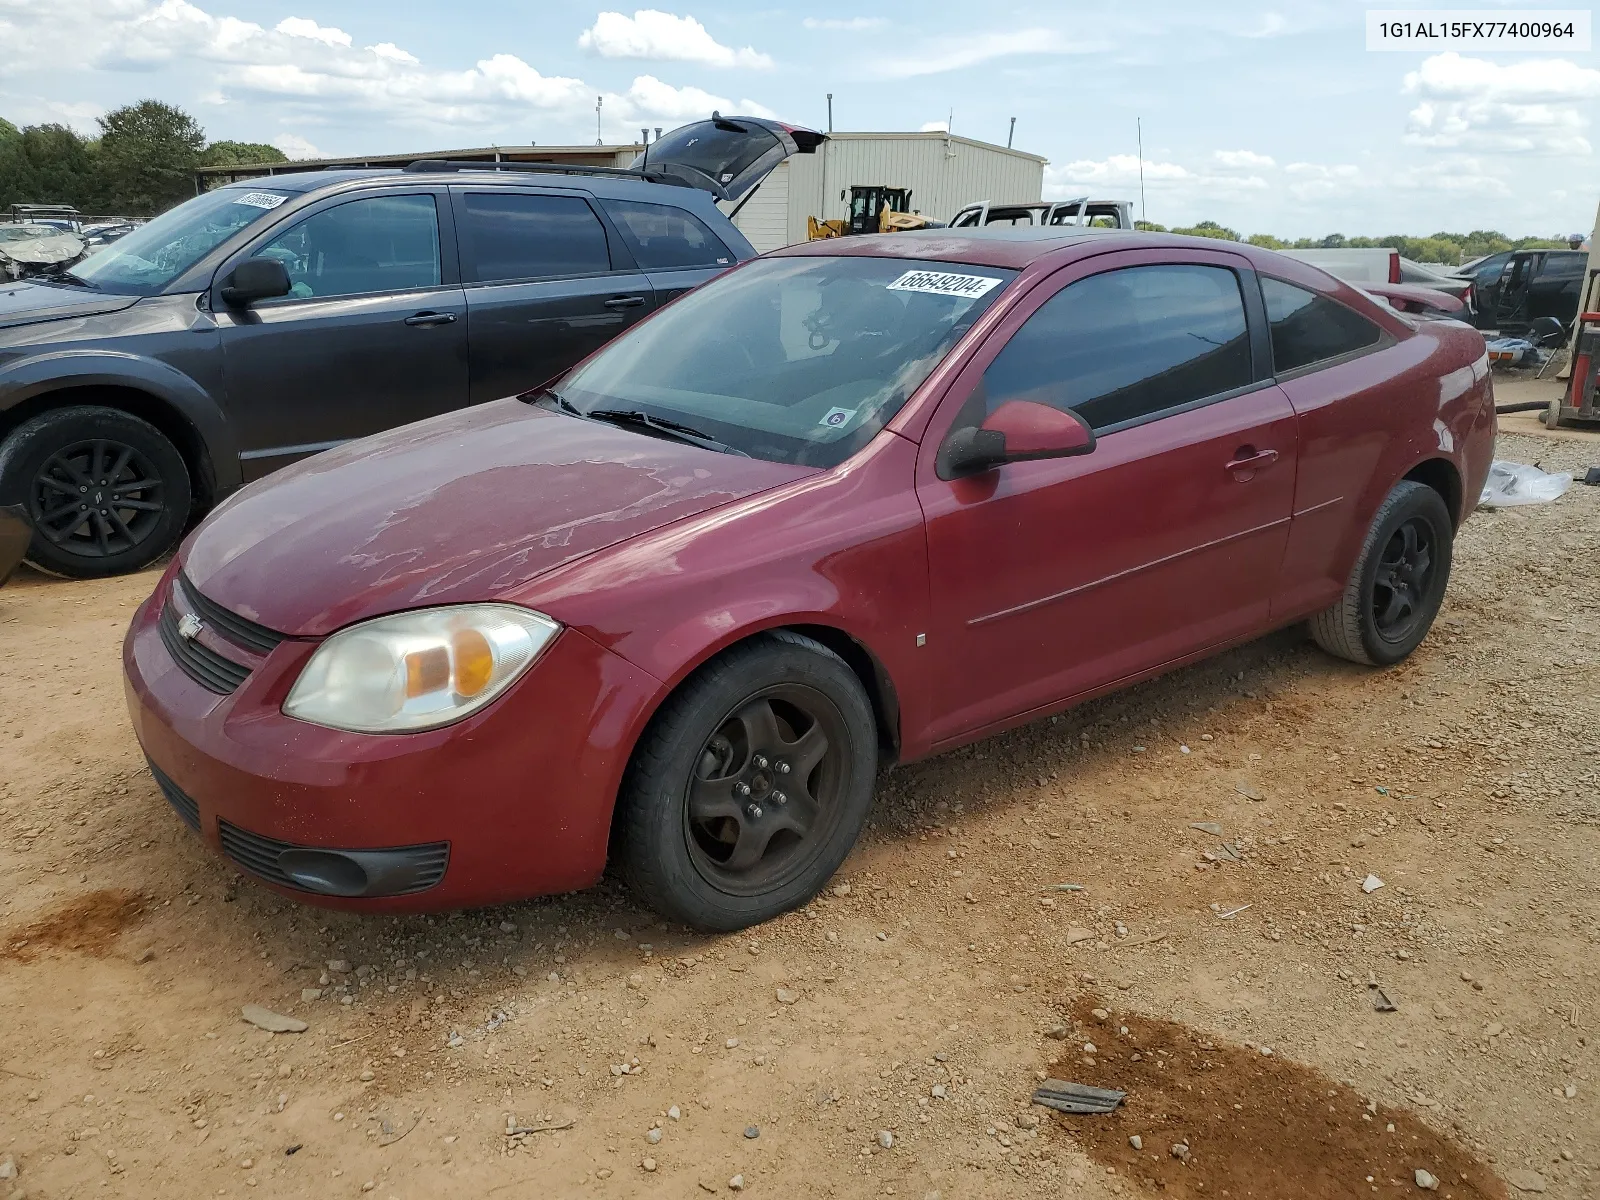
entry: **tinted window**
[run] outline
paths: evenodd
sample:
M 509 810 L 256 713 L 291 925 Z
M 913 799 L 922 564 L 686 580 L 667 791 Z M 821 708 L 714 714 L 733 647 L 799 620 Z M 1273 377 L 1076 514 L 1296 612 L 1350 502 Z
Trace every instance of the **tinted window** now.
M 464 273 L 469 280 L 484 282 L 609 272 L 611 267 L 603 225 L 582 197 L 507 193 L 468 193 L 464 198 L 465 217 L 461 233 Z
M 253 257 L 282 260 L 291 278 L 291 297 L 342 296 L 389 292 L 441 284 L 437 211 L 431 195 L 374 197 L 345 203 L 307 217 L 257 251 Z
M 1236 274 L 1224 268 L 1193 265 L 1164 265 L 1121 269 L 1079 280 L 1053 296 L 1018 330 L 984 374 L 984 392 L 989 412 L 1010 399 L 1025 399 L 1077 410 L 1097 431 L 1251 383 L 1251 360 L 1244 308 Z
M 1498 280 L 1511 256 L 1509 251 L 1491 256 L 1471 269 L 1475 279 L 1480 286 L 1486 286 L 1492 284 Z
M 727 184 L 756 162 L 759 157 L 780 145 L 778 138 L 765 129 L 724 120 L 696 122 L 665 133 L 649 146 L 645 159 L 649 162 L 670 162 L 694 168 L 722 184 Z
M 1546 277 L 1577 278 L 1581 276 L 1587 261 L 1587 255 L 1579 253 L 1567 253 L 1557 252 L 1548 255 L 1541 275 Z
M 696 217 L 684 210 L 666 205 L 626 201 L 601 201 L 641 269 L 727 266 L 733 263 L 734 257 L 723 243 Z
M 994 268 L 890 258 L 799 256 L 757 260 L 695 289 L 651 319 L 625 332 L 555 388 L 581 412 L 610 409 L 637 411 L 689 426 L 747 454 L 772 461 L 831 467 L 858 451 L 882 429 L 1016 273 Z
M 1262 276 L 1260 280 L 1270 325 L 1275 372 L 1281 374 L 1374 346 L 1382 337 L 1382 330 L 1371 321 L 1336 301 L 1273 278 Z

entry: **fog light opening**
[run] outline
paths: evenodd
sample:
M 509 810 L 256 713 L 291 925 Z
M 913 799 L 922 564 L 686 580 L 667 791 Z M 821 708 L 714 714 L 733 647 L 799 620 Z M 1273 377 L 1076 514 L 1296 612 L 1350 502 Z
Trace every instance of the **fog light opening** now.
M 360 896 L 368 890 L 369 876 L 362 864 L 352 857 L 341 852 L 312 849 L 293 849 L 281 852 L 277 863 L 287 877 L 303 888 L 318 893 L 337 896 Z

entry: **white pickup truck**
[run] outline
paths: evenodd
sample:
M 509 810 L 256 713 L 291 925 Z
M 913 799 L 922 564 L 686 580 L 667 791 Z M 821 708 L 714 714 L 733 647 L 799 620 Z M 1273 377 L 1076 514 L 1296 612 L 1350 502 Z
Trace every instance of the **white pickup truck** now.
M 1091 200 L 1085 197 L 1066 201 L 998 204 L 987 200 L 963 206 L 949 221 L 949 228 L 965 228 L 995 225 L 1026 226 L 1080 226 L 1101 228 L 1134 229 L 1130 201 Z

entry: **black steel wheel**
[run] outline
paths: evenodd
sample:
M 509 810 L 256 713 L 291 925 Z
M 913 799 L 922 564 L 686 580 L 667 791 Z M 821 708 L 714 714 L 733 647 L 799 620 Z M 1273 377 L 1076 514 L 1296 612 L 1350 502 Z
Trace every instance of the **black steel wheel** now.
M 1309 622 L 1313 637 L 1326 651 L 1351 661 L 1371 665 L 1390 665 L 1405 658 L 1423 641 L 1443 601 L 1452 563 L 1454 526 L 1444 502 L 1436 490 L 1416 481 L 1401 481 L 1379 507 L 1341 598 Z
M 27 560 L 45 570 L 70 577 L 87 578 L 118 574 L 144 567 L 174 547 L 188 519 L 191 501 L 189 476 L 181 455 L 166 437 L 146 422 L 116 409 L 76 407 L 45 412 L 18 427 L 0 447 L 0 499 L 23 504 L 35 529 Z
M 847 855 L 870 809 L 876 765 L 876 727 L 870 703 L 849 665 L 817 642 L 783 630 L 737 646 L 697 672 L 664 705 L 636 751 L 623 792 L 617 828 L 620 864 L 631 883 L 656 909 L 697 927 L 725 930 L 745 927 L 802 904 L 818 891 Z

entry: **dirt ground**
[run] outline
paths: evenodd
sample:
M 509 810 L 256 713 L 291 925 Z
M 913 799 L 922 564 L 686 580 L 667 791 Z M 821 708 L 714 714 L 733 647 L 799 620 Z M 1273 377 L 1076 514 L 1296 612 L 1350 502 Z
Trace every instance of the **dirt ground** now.
M 292 904 L 237 876 L 184 829 L 146 773 L 124 714 L 117 650 L 128 618 L 157 576 L 73 584 L 22 572 L 0 595 L 0 1197 L 684 1197 L 734 1193 L 780 1197 L 1399 1196 L 1436 1180 L 1438 1196 L 1600 1196 L 1600 489 L 1577 484 L 1555 504 L 1479 514 L 1462 531 L 1446 609 L 1422 650 L 1398 669 L 1372 672 L 1327 658 L 1292 630 L 1013 734 L 886 775 L 873 825 L 833 886 L 807 909 L 740 936 L 708 937 L 661 925 L 613 884 L 576 896 L 436 918 L 363 919 Z M 1045 1075 L 1128 1091 L 1127 1105 L 1109 1117 L 1061 1117 L 1028 1102 Z M 1600 439 L 1503 435 L 1500 456 L 1566 470 L 1600 462 Z M 240 1020 L 246 1003 L 303 1019 L 306 1032 L 270 1034 Z

